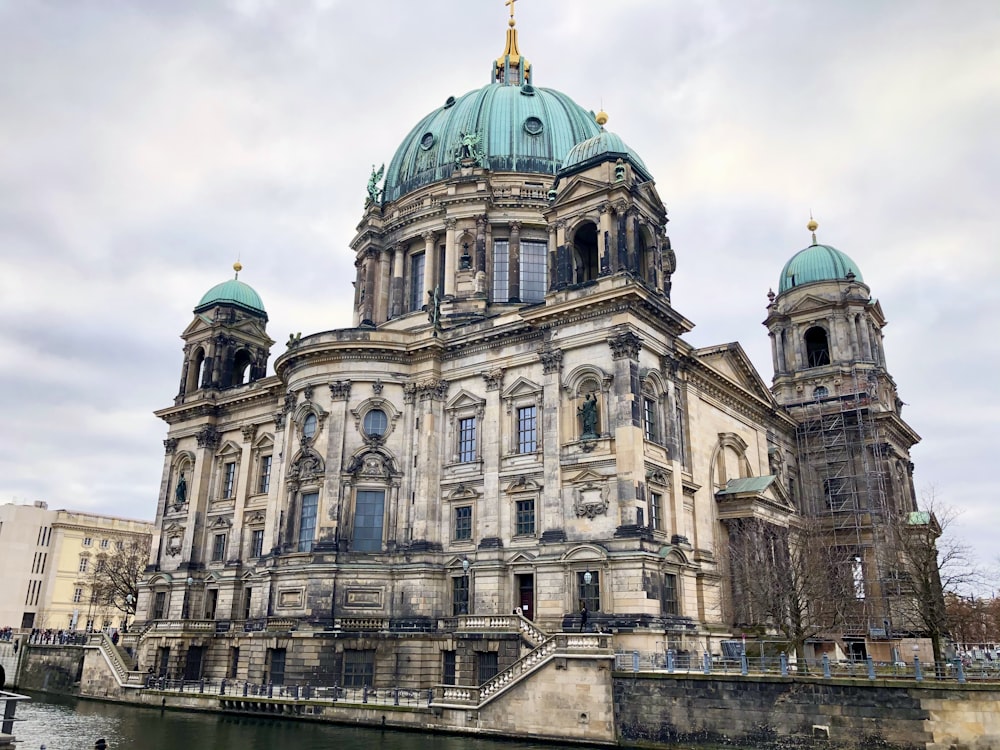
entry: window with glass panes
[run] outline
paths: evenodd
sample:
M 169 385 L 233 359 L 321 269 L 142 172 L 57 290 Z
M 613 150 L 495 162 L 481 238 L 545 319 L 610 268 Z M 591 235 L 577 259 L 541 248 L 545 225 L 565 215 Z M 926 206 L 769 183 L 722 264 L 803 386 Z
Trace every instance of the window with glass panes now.
M 477 662 L 477 683 L 481 685 L 498 674 L 498 652 L 479 652 Z
M 224 560 L 226 538 L 226 534 L 215 534 L 213 539 L 212 556 L 211 558 L 213 562 L 218 562 Z
M 263 552 L 264 534 L 263 529 L 253 529 L 251 533 L 250 557 L 261 557 Z
M 162 591 L 159 591 L 154 593 L 153 619 L 161 619 L 164 617 L 166 609 L 166 592 Z
M 425 257 L 423 253 L 411 255 L 410 266 L 410 280 L 409 311 L 418 311 L 424 306 L 424 279 Z
M 497 302 L 507 302 L 509 298 L 509 240 L 494 240 L 493 251 L 493 268 L 492 301 Z
M 226 498 L 233 497 L 233 494 L 235 482 L 235 474 L 236 466 L 235 462 L 225 462 L 223 469 L 223 490 L 222 497 Z
M 81 603 L 83 594 L 83 589 L 79 587 L 75 588 L 72 601 L 75 603 Z
M 647 396 L 643 398 L 644 424 L 645 439 L 654 442 L 659 442 L 659 429 L 657 415 L 657 403 L 655 399 Z
M 463 575 L 452 578 L 452 589 L 453 615 L 456 616 L 469 613 L 469 575 Z
M 466 463 L 476 461 L 476 421 L 475 417 L 468 417 L 459 419 L 458 428 L 458 452 L 459 462 Z
M 663 593 L 663 614 L 675 615 L 679 614 L 677 583 L 677 575 L 668 573 L 664 574 Z
M 454 508 L 454 528 L 453 539 L 457 541 L 466 541 L 472 539 L 472 506 L 459 506 Z
M 379 552 L 382 548 L 383 523 L 385 494 L 385 490 L 358 490 L 356 494 L 355 507 L 355 516 L 352 549 L 357 552 Z
M 371 687 L 374 681 L 375 653 L 374 649 L 345 649 L 343 656 L 343 687 L 350 688 Z
M 272 455 L 266 455 L 261 457 L 260 464 L 260 469 L 258 481 L 258 493 L 265 494 L 269 492 L 270 479 L 272 463 Z
M 662 530 L 661 509 L 662 498 L 661 494 L 654 492 L 650 494 L 650 524 L 652 529 L 657 530 Z
M 302 495 L 299 523 L 298 552 L 310 552 L 313 546 L 317 522 L 318 500 L 318 492 L 311 492 Z
M 600 611 L 600 596 L 599 573 L 594 571 L 590 571 L 590 583 L 588 584 L 585 579 L 587 572 L 577 572 L 578 594 L 579 604 L 583 605 L 590 613 Z
M 516 535 L 525 536 L 531 536 L 535 534 L 535 499 L 516 500 L 516 526 L 515 531 Z
M 537 410 L 535 406 L 526 406 L 517 409 L 517 453 L 530 453 L 537 451 Z
M 456 685 L 456 651 L 452 650 L 442 651 L 442 684 L 449 685 Z
M 520 293 L 522 302 L 539 302 L 543 301 L 547 288 L 547 243 L 543 241 L 522 240 L 520 244 Z

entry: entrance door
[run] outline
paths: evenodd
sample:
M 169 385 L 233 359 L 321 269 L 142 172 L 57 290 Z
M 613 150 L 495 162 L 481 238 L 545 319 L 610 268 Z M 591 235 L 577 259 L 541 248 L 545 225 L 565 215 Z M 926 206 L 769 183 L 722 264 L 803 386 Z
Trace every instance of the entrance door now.
M 518 575 L 519 595 L 519 605 L 524 616 L 529 619 L 534 619 L 534 591 L 533 580 L 534 578 L 532 574 L 525 574 L 523 575 Z
M 204 647 L 192 645 L 188 649 L 186 654 L 183 680 L 197 680 L 201 678 L 202 674 L 202 664 L 204 652 Z

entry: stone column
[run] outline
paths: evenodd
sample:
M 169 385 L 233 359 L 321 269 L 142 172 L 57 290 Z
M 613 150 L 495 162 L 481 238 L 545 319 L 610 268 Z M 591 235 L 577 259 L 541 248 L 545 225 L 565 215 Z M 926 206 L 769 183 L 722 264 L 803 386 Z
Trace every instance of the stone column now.
M 476 244 L 474 266 L 476 272 L 486 272 L 487 267 L 486 262 L 486 217 L 485 215 L 476 217 Z
M 542 430 L 543 460 L 543 479 L 541 483 L 544 488 L 561 488 L 561 474 L 560 463 L 562 374 L 563 353 L 560 349 L 546 348 L 539 355 L 543 371 L 543 388 L 540 425 Z M 560 533 L 565 539 L 563 500 L 562 493 L 558 490 L 543 492 L 537 514 L 538 533 Z
M 435 270 L 437 265 L 436 261 L 435 242 L 436 233 L 428 231 L 421 235 L 425 243 L 424 288 L 424 293 L 421 301 L 423 306 L 428 304 L 436 284 L 437 275 Z
M 612 250 L 612 207 L 610 203 L 606 202 L 600 205 L 600 221 L 598 233 L 598 250 L 600 257 L 600 275 L 608 275 L 618 270 L 617 260 Z
M 258 427 L 254 423 L 242 427 L 241 431 L 243 442 L 239 466 L 239 472 L 233 518 L 233 523 L 230 529 L 227 550 L 226 560 L 244 560 L 243 547 L 243 536 L 244 510 L 247 498 L 255 492 L 254 481 L 256 477 L 253 464 L 253 445 L 257 432 Z
M 785 338 L 784 333 L 785 329 L 783 328 L 776 331 L 775 341 L 775 345 L 777 353 L 776 364 L 776 373 L 782 373 L 787 372 L 788 366 L 784 342 Z
M 390 306 L 389 317 L 394 318 L 402 316 L 404 307 L 405 284 L 404 273 L 405 257 L 406 245 L 398 244 L 393 247 L 393 255 L 392 278 L 390 292 Z
M 353 319 L 353 326 L 356 327 L 360 324 L 363 318 L 361 306 L 365 296 L 364 287 L 364 267 L 360 256 L 355 262 L 356 272 L 356 278 L 354 284 Z
M 456 259 L 457 255 L 456 250 L 456 230 L 457 220 L 450 218 L 445 220 L 446 232 L 445 259 L 444 278 L 444 288 L 443 293 L 446 298 L 454 298 L 456 290 L 456 271 L 457 263 Z
M 378 257 L 379 253 L 377 249 L 373 247 L 369 247 L 365 253 L 365 277 L 364 281 L 365 287 L 365 298 L 363 308 L 363 315 L 362 324 L 369 325 L 374 325 L 374 315 L 376 296 L 376 283 L 378 267 Z
M 777 336 L 774 331 L 770 331 L 769 336 L 771 340 L 772 356 L 773 368 L 775 373 L 779 373 L 778 349 Z
M 612 353 L 614 378 L 612 396 L 607 403 L 607 430 L 615 436 L 616 451 L 617 497 L 620 514 L 619 529 L 635 528 L 637 522 L 636 509 L 640 483 L 644 482 L 643 459 L 644 436 L 642 432 L 640 395 L 641 391 L 638 368 L 641 340 L 633 331 L 624 328 L 613 332 L 607 341 Z
M 379 269 L 378 296 L 374 321 L 378 323 L 384 322 L 389 319 L 390 309 L 391 287 L 390 282 L 391 264 L 394 251 L 390 248 L 382 248 L 379 253 Z
M 508 290 L 509 288 L 508 300 L 512 302 L 520 302 L 520 234 L 521 224 L 517 221 L 509 223 L 510 234 L 509 245 L 509 271 Z
M 321 507 L 317 509 L 317 527 L 316 538 L 320 549 L 332 545 L 341 524 L 343 495 L 341 483 L 341 474 L 345 461 L 343 440 L 341 438 L 345 433 L 350 417 L 348 411 L 353 381 L 343 380 L 329 383 L 330 400 L 330 412 L 326 427 L 328 437 L 326 447 L 324 488 Z
M 556 227 L 554 223 L 550 223 L 547 227 L 548 236 L 547 241 L 548 261 L 548 271 L 547 275 L 548 281 L 548 290 L 552 291 L 558 288 L 558 259 L 557 255 L 558 249 L 556 234 Z

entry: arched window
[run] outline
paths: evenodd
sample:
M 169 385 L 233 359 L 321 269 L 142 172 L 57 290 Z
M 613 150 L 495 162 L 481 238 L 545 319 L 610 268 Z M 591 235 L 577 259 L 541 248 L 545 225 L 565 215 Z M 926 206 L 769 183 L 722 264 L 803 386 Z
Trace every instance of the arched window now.
M 831 364 L 830 359 L 828 339 L 826 331 L 822 327 L 814 326 L 806 331 L 804 339 L 806 345 L 807 363 L 807 367 L 817 367 Z
M 388 427 L 388 419 L 386 413 L 380 409 L 372 409 L 365 414 L 363 422 L 363 429 L 366 436 L 370 438 L 379 438 L 385 435 Z
M 317 418 L 315 414 L 309 413 L 305 418 L 303 422 L 302 433 L 303 437 L 310 439 L 315 436 L 317 425 Z
M 597 227 L 593 222 L 584 222 L 577 229 L 574 235 L 573 246 L 573 283 L 579 283 L 596 280 L 599 274 L 598 240 Z
M 198 347 L 195 351 L 189 363 L 188 376 L 185 390 L 190 393 L 201 388 L 204 376 L 205 354 L 203 347 Z
M 244 348 L 235 354 L 231 378 L 231 386 L 238 386 L 243 385 L 249 382 L 250 371 L 253 359 L 252 353 Z

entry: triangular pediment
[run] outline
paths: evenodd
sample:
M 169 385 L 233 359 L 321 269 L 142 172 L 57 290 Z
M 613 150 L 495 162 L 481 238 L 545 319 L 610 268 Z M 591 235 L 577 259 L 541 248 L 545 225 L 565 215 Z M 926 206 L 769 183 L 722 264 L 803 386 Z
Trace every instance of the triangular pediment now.
M 580 199 L 592 197 L 596 193 L 606 193 L 609 188 L 608 184 L 583 175 L 575 175 L 560 190 L 553 207 L 558 207 Z
M 462 388 L 448 403 L 446 408 L 450 410 L 454 410 L 466 408 L 477 408 L 485 405 L 485 399 L 480 398 L 466 390 Z
M 519 377 L 509 385 L 503 392 L 503 398 L 507 399 L 525 395 L 539 394 L 542 390 L 542 386 L 524 377 Z
M 827 308 L 835 303 L 831 300 L 811 294 L 807 294 L 793 304 L 784 310 L 786 315 L 794 315 L 801 312 Z
M 695 350 L 692 354 L 704 364 L 736 385 L 769 403 L 774 403 L 773 396 L 740 344 L 736 341 L 728 344 Z
M 529 565 L 535 563 L 535 556 L 530 553 L 524 551 L 520 551 L 515 554 L 506 561 L 506 565 Z
M 568 479 L 569 483 L 576 485 L 583 485 L 588 484 L 603 483 L 607 481 L 608 477 L 588 468 L 581 471 L 571 478 Z
M 264 324 L 259 320 L 252 318 L 245 318 L 232 323 L 215 321 L 203 313 L 195 314 L 192 321 L 182 333 L 182 338 L 187 339 L 198 338 L 199 334 L 207 334 L 213 331 L 224 330 L 230 334 L 235 334 L 240 338 L 250 340 L 256 343 L 268 346 L 274 343 L 267 334 Z

